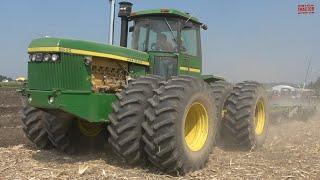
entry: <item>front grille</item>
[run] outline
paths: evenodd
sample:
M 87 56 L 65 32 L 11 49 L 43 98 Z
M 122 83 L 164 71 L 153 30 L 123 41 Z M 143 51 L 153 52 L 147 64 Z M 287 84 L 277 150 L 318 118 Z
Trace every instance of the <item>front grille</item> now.
M 51 90 L 55 89 L 66 90 L 90 90 L 91 87 L 90 82 L 90 78 L 89 71 L 83 62 L 83 56 L 62 53 L 60 57 L 62 58 L 57 62 L 29 62 L 28 67 L 28 88 L 32 90 Z

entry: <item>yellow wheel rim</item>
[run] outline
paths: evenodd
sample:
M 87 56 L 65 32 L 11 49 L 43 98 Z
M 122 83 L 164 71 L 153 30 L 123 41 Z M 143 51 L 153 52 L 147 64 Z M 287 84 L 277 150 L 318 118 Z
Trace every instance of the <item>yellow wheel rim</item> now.
M 263 100 L 259 100 L 256 106 L 255 113 L 254 123 L 255 127 L 255 133 L 258 135 L 260 135 L 264 133 L 265 123 L 266 123 L 266 119 L 265 104 Z
M 224 118 L 227 112 L 227 110 L 225 106 L 221 113 L 221 119 L 225 119 Z
M 187 145 L 188 148 L 192 151 L 197 151 L 201 150 L 204 146 L 206 142 L 208 135 L 208 130 L 209 125 L 208 114 L 206 109 L 201 103 L 197 102 L 194 102 L 190 107 L 187 112 L 184 128 L 185 141 Z
M 103 129 L 103 124 L 101 123 L 91 123 L 86 121 L 80 120 L 78 120 L 78 126 L 81 132 L 82 133 L 86 136 L 91 137 L 98 136 L 96 135 L 100 134 Z

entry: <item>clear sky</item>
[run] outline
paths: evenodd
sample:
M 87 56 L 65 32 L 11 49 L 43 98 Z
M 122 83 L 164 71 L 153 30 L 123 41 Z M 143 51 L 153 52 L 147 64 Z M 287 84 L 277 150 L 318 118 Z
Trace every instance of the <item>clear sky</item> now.
M 303 81 L 307 67 L 307 59 L 312 59 L 311 81 L 320 75 L 320 0 L 303 1 L 291 0 L 243 0 L 239 1 L 229 0 L 131 0 L 134 4 L 134 10 L 157 8 L 175 8 L 186 11 L 199 18 L 208 25 L 209 31 L 202 31 L 204 62 L 204 72 L 208 74 L 215 74 L 223 76 L 231 81 L 250 80 L 256 80 L 264 82 L 299 82 Z M 16 77 L 27 73 L 27 45 L 33 39 L 46 36 L 71 38 L 102 42 L 107 42 L 108 26 L 108 0 L 0 0 L 0 74 Z M 312 15 L 297 15 L 297 4 L 311 3 L 316 5 L 316 13 Z M 119 33 L 116 33 L 116 39 L 119 39 Z M 116 25 L 119 26 L 119 20 Z

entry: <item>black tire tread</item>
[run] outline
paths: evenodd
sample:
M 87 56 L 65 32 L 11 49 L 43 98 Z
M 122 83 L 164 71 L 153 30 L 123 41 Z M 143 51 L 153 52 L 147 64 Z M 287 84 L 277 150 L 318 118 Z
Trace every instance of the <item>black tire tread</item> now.
M 224 130 L 222 124 L 223 119 L 222 115 L 222 111 L 223 111 L 227 100 L 229 96 L 230 96 L 233 89 L 233 85 L 227 81 L 221 80 L 219 81 L 218 81 L 211 83 L 210 84 L 215 101 L 217 112 L 217 116 L 218 120 L 217 127 L 218 125 L 217 131 L 216 140 L 218 144 L 225 143 L 226 143 L 227 140 L 223 138 L 223 132 Z
M 48 135 L 44 127 L 44 124 L 45 118 L 49 115 L 45 112 L 40 110 L 27 105 L 23 108 L 22 113 L 22 120 L 21 118 L 23 130 L 28 139 L 32 142 L 38 147 L 36 148 L 45 149 L 51 149 L 52 145 L 48 137 Z
M 143 112 L 148 107 L 147 99 L 153 96 L 154 93 L 153 90 L 159 87 L 162 78 L 158 76 L 150 75 L 140 77 L 130 82 L 126 89 L 121 92 L 117 94 L 117 101 L 112 104 L 113 112 L 109 114 L 110 123 L 107 128 L 108 132 L 112 135 L 108 138 L 108 142 L 110 143 L 113 150 L 120 158 L 130 164 L 138 164 L 143 161 L 142 144 L 142 128 L 141 126 L 145 118 Z
M 258 88 L 263 88 L 261 84 L 253 81 L 246 81 L 239 83 L 234 86 L 233 91 L 227 101 L 227 111 L 225 119 L 223 122 L 224 130 L 224 134 L 227 134 L 232 141 L 232 145 L 242 149 L 251 149 L 256 148 L 257 145 L 255 136 L 255 132 L 253 132 L 252 126 L 254 126 L 250 118 L 251 114 L 251 109 L 255 104 L 255 100 L 257 93 Z
M 61 151 L 68 154 L 74 154 L 75 152 L 75 148 L 72 142 L 71 141 L 71 135 L 73 119 L 69 119 L 61 118 L 51 115 L 46 118 L 45 125 L 46 130 L 48 134 L 48 137 L 55 148 L 59 151 Z
M 209 85 L 202 81 L 194 77 L 188 76 L 181 76 L 177 77 L 173 77 L 163 86 L 156 90 L 157 94 L 148 100 L 150 105 L 148 109 L 145 110 L 146 122 L 142 126 L 144 130 L 143 140 L 145 144 L 144 150 L 147 155 L 149 161 L 158 168 L 168 173 L 174 173 L 183 174 L 187 172 L 202 168 L 207 163 L 205 162 L 193 170 L 189 165 L 184 164 L 182 155 L 179 152 L 176 142 L 174 132 L 175 134 L 175 126 L 174 122 L 178 119 L 178 114 L 184 112 L 179 107 L 181 97 L 185 95 L 186 91 L 190 88 L 200 90 L 205 88 L 210 89 Z

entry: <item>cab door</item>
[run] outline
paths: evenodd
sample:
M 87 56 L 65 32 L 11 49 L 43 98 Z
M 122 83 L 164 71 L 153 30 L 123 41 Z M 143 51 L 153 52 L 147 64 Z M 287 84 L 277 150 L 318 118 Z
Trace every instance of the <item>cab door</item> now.
M 200 25 L 192 24 L 194 23 L 189 22 L 181 31 L 181 38 L 180 55 L 179 59 L 180 65 L 180 74 L 182 74 L 198 76 L 201 74 L 202 62 L 201 48 L 200 29 Z

